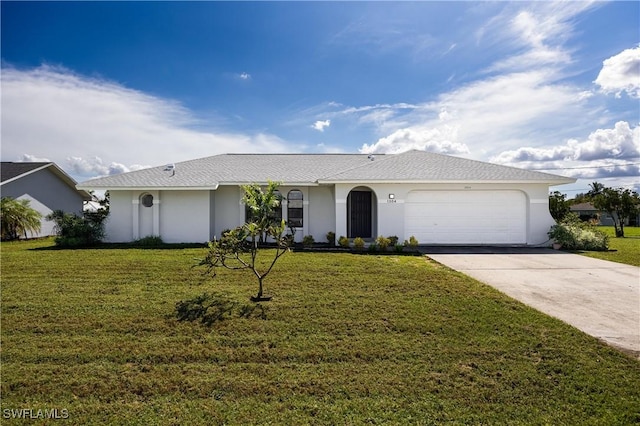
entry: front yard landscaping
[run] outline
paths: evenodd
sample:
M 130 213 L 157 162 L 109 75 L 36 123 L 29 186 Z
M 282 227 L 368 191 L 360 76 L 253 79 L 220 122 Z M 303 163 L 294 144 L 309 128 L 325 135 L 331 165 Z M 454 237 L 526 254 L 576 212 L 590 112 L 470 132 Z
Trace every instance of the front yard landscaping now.
M 625 237 L 621 238 L 615 237 L 614 227 L 610 227 L 598 227 L 598 229 L 606 232 L 609 236 L 609 246 L 610 250 L 605 252 L 587 251 L 579 253 L 592 257 L 627 264 L 640 267 L 640 227 L 624 227 Z
M 374 255 L 293 252 L 283 256 L 265 283 L 265 291 L 275 298 L 258 309 L 249 300 L 255 289 L 254 276 L 222 270 L 215 280 L 203 276 L 201 270 L 190 268 L 204 254 L 204 248 L 125 248 L 106 245 L 98 249 L 56 250 L 52 240 L 3 243 L 1 247 L 2 299 L 1 359 L 3 424 L 12 424 L 12 410 L 66 409 L 68 424 L 234 424 L 536 424 L 626 425 L 640 422 L 640 362 L 565 324 L 514 301 L 490 287 L 419 256 Z M 237 309 L 209 326 L 197 321 L 177 321 L 176 303 L 204 295 L 236 305 Z M 29 424 L 51 424 L 38 418 Z

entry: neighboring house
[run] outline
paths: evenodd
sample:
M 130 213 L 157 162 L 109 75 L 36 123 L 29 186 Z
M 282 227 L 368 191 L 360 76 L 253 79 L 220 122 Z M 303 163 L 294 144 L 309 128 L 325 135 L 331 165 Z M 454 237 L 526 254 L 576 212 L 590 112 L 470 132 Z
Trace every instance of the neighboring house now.
M 243 205 L 240 185 L 251 183 L 265 184 L 268 180 L 280 182 L 279 190 L 284 198 L 279 215 L 296 229 L 295 239 L 300 242 L 304 235 L 312 235 L 316 241 L 324 241 L 328 231 L 335 232 L 336 236 L 375 238 L 379 236 L 398 236 L 401 242 L 413 235 L 421 244 L 538 245 L 548 241 L 547 232 L 554 221 L 549 212 L 548 196 L 549 186 L 576 182 L 570 178 L 415 150 L 393 155 L 333 154 L 225 154 L 91 180 L 77 186 L 82 189 L 108 190 L 110 194 L 110 215 L 106 224 L 107 240 L 114 242 L 126 242 L 153 235 L 159 236 L 166 242 L 203 242 L 245 222 L 247 214 Z
M 573 205 L 570 208 L 571 212 L 575 213 L 584 221 L 596 220 L 598 225 L 607 226 L 614 226 L 614 222 L 612 216 L 605 211 L 601 211 L 595 208 L 592 203 L 585 202 Z M 640 225 L 640 211 L 639 213 L 625 220 L 624 225 L 627 226 L 636 226 Z
M 81 213 L 83 209 L 83 202 L 91 199 L 91 195 L 86 191 L 76 189 L 76 182 L 53 162 L 0 162 L 0 169 L 1 180 L 0 191 L 2 197 L 11 197 L 19 200 L 27 198 L 30 202 L 30 207 L 41 213 L 43 217 L 41 231 L 37 234 L 31 234 L 27 237 L 49 236 L 54 234 L 54 223 L 45 219 L 48 214 L 56 210 L 72 213 Z
M 570 206 L 570 211 L 578 215 L 582 221 L 588 221 L 597 220 L 599 225 L 603 223 L 599 222 L 603 219 L 601 212 L 594 207 L 592 203 L 585 202 L 583 203 L 575 204 Z M 611 217 L 607 215 L 610 221 Z M 613 225 L 613 223 L 610 224 Z

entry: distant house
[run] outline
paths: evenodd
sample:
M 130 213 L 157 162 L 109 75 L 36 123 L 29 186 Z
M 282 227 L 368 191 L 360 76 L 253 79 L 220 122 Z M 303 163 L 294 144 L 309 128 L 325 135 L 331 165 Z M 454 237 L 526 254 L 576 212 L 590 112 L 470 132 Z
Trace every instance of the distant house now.
M 243 223 L 247 218 L 240 185 L 252 183 L 265 184 L 269 180 L 278 182 L 283 201 L 276 214 L 294 228 L 296 242 L 309 235 L 322 242 L 329 231 L 340 237 L 373 239 L 379 236 L 396 236 L 402 241 L 414 235 L 421 244 L 534 245 L 547 243 L 549 227 L 555 223 L 549 212 L 548 192 L 550 186 L 572 183 L 576 179 L 421 151 L 410 151 L 392 155 L 340 154 L 225 154 L 101 178 L 80 183 L 78 187 L 87 190 L 108 190 L 110 195 L 110 214 L 106 222 L 107 241 L 126 242 L 152 235 L 159 236 L 166 242 L 203 242 Z
M 0 193 L 2 197 L 11 197 L 18 200 L 25 199 L 30 200 L 30 207 L 38 211 L 43 215 L 41 233 L 28 237 L 34 237 L 54 235 L 53 222 L 47 221 L 44 217 L 55 210 L 60 210 L 70 213 L 81 213 L 83 209 L 83 202 L 91 200 L 91 195 L 86 191 L 76 189 L 76 182 L 53 162 L 0 162 L 0 169 L 1 180 L 0 187 Z
M 592 203 L 586 202 L 573 205 L 570 208 L 571 212 L 575 213 L 584 221 L 596 221 L 597 225 L 608 226 L 614 226 L 613 218 L 609 213 L 596 209 Z M 626 220 L 624 224 L 626 226 L 640 226 L 640 211 L 639 213 Z
M 585 202 L 570 206 L 570 211 L 578 215 L 582 221 L 598 221 L 598 224 L 600 224 L 601 216 L 602 216 L 601 212 L 594 207 L 592 203 Z

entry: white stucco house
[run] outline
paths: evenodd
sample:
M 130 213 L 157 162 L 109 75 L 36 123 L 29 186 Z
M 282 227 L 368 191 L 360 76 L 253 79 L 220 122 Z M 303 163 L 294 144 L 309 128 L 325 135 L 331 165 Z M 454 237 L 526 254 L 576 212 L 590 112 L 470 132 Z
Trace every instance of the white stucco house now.
M 251 183 L 266 184 L 268 180 L 281 182 L 279 189 L 283 198 L 281 216 L 296 228 L 296 242 L 311 234 L 316 241 L 325 241 L 326 232 L 333 231 L 338 236 L 372 238 L 397 235 L 401 241 L 415 235 L 420 244 L 477 245 L 539 245 L 547 242 L 547 231 L 554 222 L 549 212 L 548 195 L 550 186 L 573 183 L 574 179 L 554 175 L 415 150 L 393 155 L 340 154 L 224 154 L 86 181 L 77 186 L 83 190 L 108 190 L 110 194 L 110 215 L 106 224 L 107 241 L 126 242 L 153 235 L 159 236 L 166 242 L 204 242 L 245 222 L 246 216 L 240 185 Z

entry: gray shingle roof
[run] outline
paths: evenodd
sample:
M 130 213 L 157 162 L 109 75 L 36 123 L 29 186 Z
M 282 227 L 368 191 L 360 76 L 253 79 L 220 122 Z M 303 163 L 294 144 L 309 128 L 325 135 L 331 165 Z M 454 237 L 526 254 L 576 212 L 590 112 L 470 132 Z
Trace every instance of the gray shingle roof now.
M 497 182 L 543 182 L 551 184 L 571 183 L 573 179 L 555 175 L 420 151 L 410 151 L 396 155 L 377 155 L 371 160 L 367 154 L 226 154 L 187 161 L 175 164 L 175 175 L 165 170 L 165 166 L 156 167 L 82 182 L 78 187 L 85 189 L 152 188 L 208 188 L 215 189 L 219 185 L 253 183 L 264 183 L 270 180 L 286 184 L 311 185 L 322 183 L 353 182 L 468 182 L 490 181 Z
M 9 185 L 12 181 L 17 181 L 33 173 L 35 173 L 41 170 L 48 170 L 71 188 L 75 189 L 86 202 L 92 200 L 93 196 L 83 189 L 76 189 L 76 181 L 53 162 L 0 162 L 0 172 L 1 176 L 0 185 Z
M 597 210 L 593 205 L 593 204 L 588 202 L 584 202 L 584 203 L 575 204 L 571 206 L 570 205 L 570 210 L 573 211 L 597 211 Z
M 0 176 L 1 174 L 0 182 L 4 182 L 15 178 L 25 174 L 41 168 L 50 164 L 52 164 L 48 162 L 0 162 Z
M 356 154 L 224 154 L 215 156 L 182 162 L 175 164 L 175 176 L 165 170 L 165 166 L 156 167 L 82 182 L 79 187 L 112 189 L 121 188 L 214 188 L 221 184 L 262 183 L 271 180 L 285 183 L 308 184 L 316 183 L 322 177 L 364 164 L 369 161 L 366 155 Z
M 388 155 L 374 161 L 361 167 L 337 173 L 322 181 L 329 182 L 490 182 L 554 182 L 560 180 L 566 183 L 573 182 L 573 179 L 551 174 L 500 165 L 445 155 L 415 150 L 395 155 Z

